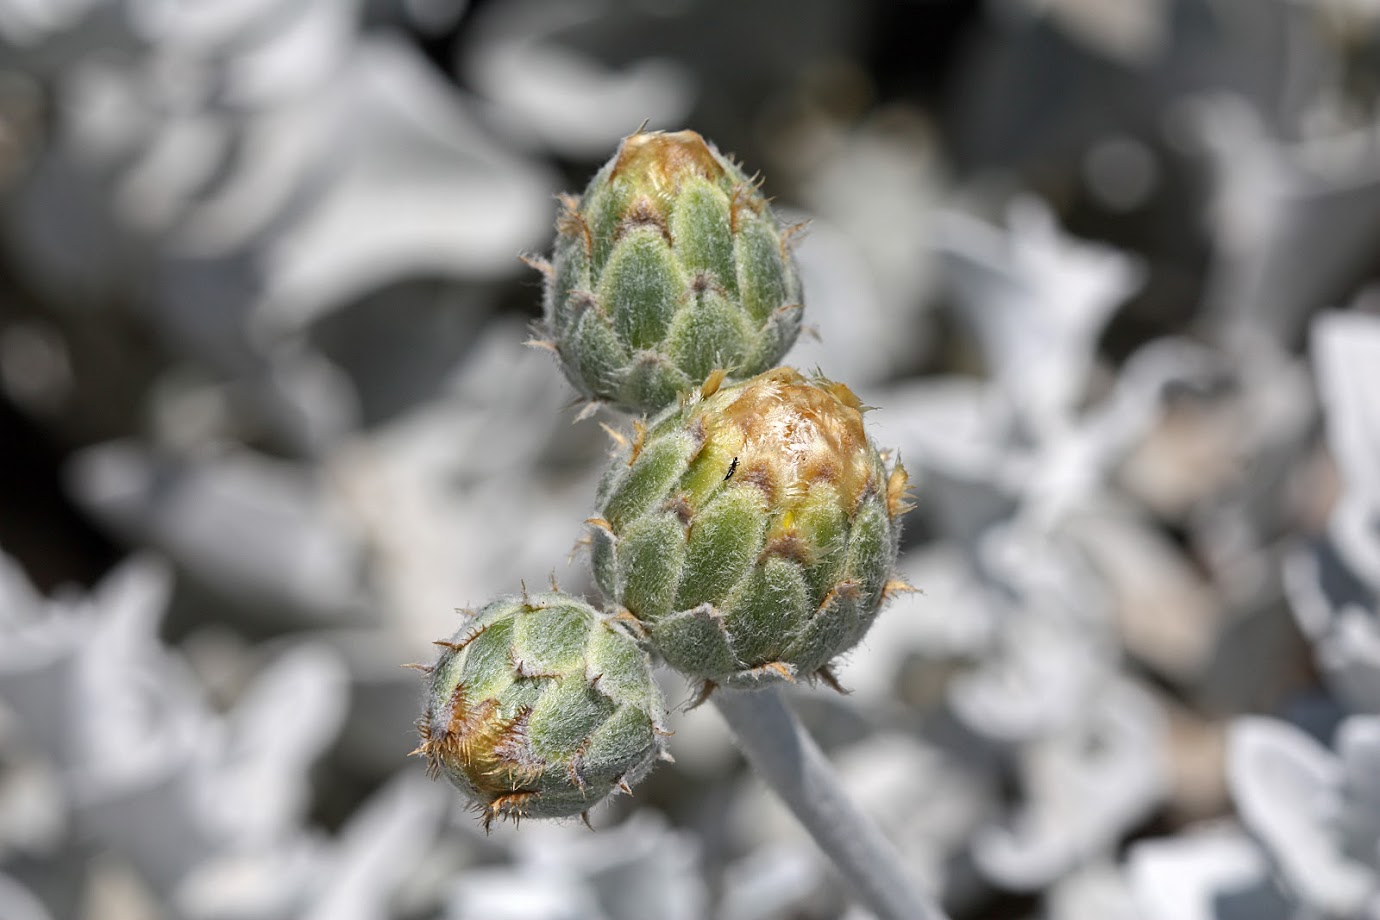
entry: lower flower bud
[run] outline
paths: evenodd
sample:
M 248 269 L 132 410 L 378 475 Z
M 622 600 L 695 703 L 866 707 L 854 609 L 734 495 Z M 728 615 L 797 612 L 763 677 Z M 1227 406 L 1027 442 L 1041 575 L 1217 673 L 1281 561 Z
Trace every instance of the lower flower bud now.
M 652 676 L 649 658 L 617 624 L 583 601 L 558 592 L 495 599 L 464 624 L 452 639 L 438 643 L 443 653 L 430 671 L 426 714 L 418 723 L 422 741 L 415 753 L 426 758 L 431 776 L 444 775 L 472 800 L 487 830 L 493 819 L 580 816 L 614 790 L 627 791 L 663 754 L 664 701 Z

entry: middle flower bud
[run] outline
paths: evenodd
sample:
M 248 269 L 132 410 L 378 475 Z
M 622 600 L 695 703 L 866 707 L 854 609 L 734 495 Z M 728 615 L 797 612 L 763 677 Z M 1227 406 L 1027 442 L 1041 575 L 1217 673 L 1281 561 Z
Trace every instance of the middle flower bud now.
M 732 687 L 749 688 L 798 676 L 831 678 L 828 662 L 860 641 L 889 592 L 904 585 L 891 579 L 906 500 L 906 474 L 899 464 L 889 471 L 864 432 L 861 403 L 846 386 L 782 367 L 721 390 L 717 374 L 681 405 L 656 416 L 616 460 L 599 488 L 600 516 L 591 519 L 595 576 L 602 589 L 644 627 L 654 647 L 668 663 L 690 676 Z

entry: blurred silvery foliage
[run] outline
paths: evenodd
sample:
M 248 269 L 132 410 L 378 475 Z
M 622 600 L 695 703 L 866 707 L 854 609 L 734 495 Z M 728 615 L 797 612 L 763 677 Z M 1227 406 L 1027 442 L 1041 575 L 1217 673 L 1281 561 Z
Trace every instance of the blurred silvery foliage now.
M 1326 421 L 1327 439 L 1339 478 L 1339 492 L 1328 518 L 1326 530 L 1306 546 L 1297 547 L 1286 561 L 1285 578 L 1296 620 L 1313 647 L 1319 670 L 1340 704 L 1355 712 L 1380 713 L 1380 536 L 1380 485 L 1375 458 L 1380 455 L 1380 408 L 1374 395 L 1380 380 L 1380 317 L 1330 312 L 1316 319 L 1313 326 L 1312 349 Z
M 1142 842 L 1130 850 L 1129 885 L 1146 920 L 1201 918 L 1283 920 L 1306 917 L 1355 920 L 1380 916 L 1380 877 L 1377 873 L 1380 826 L 1376 781 L 1380 741 L 1380 724 L 1374 716 L 1351 716 L 1338 726 L 1333 752 L 1300 729 L 1277 720 L 1255 717 L 1238 720 L 1230 735 L 1228 773 L 1240 825 L 1211 827 L 1180 838 Z
M 730 3 L 725 0 L 0 0 L 0 380 L 6 398 L 63 448 L 66 495 L 135 555 L 89 591 L 42 597 L 9 556 L 0 575 L 0 917 L 264 917 L 560 920 L 857 918 L 821 856 L 741 765 L 712 710 L 674 713 L 676 761 L 594 824 L 477 832 L 449 792 L 405 764 L 419 687 L 399 663 L 429 657 L 428 641 L 452 631 L 450 611 L 549 577 L 588 591 L 583 561 L 565 567 L 605 456 L 597 427 L 569 425 L 569 392 L 544 356 L 521 346 L 539 287 L 513 257 L 546 247 L 555 190 L 576 184 L 636 125 L 696 127 L 766 175 L 766 192 L 813 227 L 798 251 L 815 340 L 788 357 L 858 386 L 879 443 L 896 446 L 920 484 L 901 569 L 922 592 L 897 600 L 840 674 L 850 696 L 803 690 L 793 699 L 850 786 L 959 920 L 1018 915 L 1059 920 L 1350 918 L 1375 912 L 1374 716 L 1380 712 L 1380 426 L 1375 276 L 1380 6 L 1370 0 L 995 0 L 983 3 Z M 672 701 L 689 698 L 680 680 L 663 674 Z
M 1375 359 L 1380 358 L 1380 317 L 1330 312 L 1312 320 L 1312 356 L 1339 488 L 1323 532 L 1289 552 L 1284 576 L 1293 610 L 1333 698 L 1323 720 L 1305 720 L 1304 726 L 1332 733 L 1332 751 L 1297 726 L 1257 716 L 1236 721 L 1229 740 L 1228 778 L 1242 829 L 1223 828 L 1201 838 L 1141 844 L 1131 853 L 1130 878 L 1150 917 L 1358 918 L 1380 916 L 1380 813 L 1375 786 L 1380 736 L 1375 624 L 1380 534 L 1375 503 L 1376 409 L 1374 394 Z

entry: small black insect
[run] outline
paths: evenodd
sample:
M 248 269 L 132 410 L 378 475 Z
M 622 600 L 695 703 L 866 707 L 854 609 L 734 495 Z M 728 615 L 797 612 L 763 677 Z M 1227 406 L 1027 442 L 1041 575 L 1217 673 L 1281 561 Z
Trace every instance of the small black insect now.
M 725 476 L 723 481 L 727 481 L 732 477 L 738 466 L 738 457 L 734 456 L 727 473 Z

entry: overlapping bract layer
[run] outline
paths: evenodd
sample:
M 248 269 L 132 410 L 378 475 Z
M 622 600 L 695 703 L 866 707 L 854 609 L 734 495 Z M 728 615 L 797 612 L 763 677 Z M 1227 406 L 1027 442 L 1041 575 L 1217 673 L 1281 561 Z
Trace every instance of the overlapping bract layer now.
M 427 711 L 418 725 L 423 741 L 417 752 L 425 756 L 433 776 L 443 773 L 475 803 L 487 827 L 494 818 L 563 817 L 582 814 L 616 788 L 624 790 L 648 771 L 662 751 L 664 704 L 646 653 L 613 623 L 584 602 L 559 592 L 500 598 L 486 606 L 442 646 L 443 651 L 430 676 Z
M 750 376 L 776 364 L 796 340 L 802 316 L 800 284 L 784 231 L 751 179 L 692 130 L 673 133 L 639 132 L 624 139 L 617 154 L 597 173 L 580 199 L 566 198 L 551 264 L 546 266 L 545 331 L 568 379 L 585 396 L 633 413 L 652 413 L 667 407 L 716 368 L 726 368 L 734 379 Z
M 807 379 L 792 368 L 777 368 L 736 386 L 720 389 L 715 375 L 682 406 L 662 413 L 615 462 L 600 487 L 601 516 L 591 520 L 595 574 L 603 591 L 644 625 L 652 644 L 668 663 L 687 674 L 717 684 L 747 688 L 798 675 L 830 678 L 827 663 L 862 639 L 887 595 L 905 586 L 891 578 L 899 536 L 899 518 L 907 508 L 905 471 L 898 465 L 889 471 L 864 432 L 861 405 L 848 387 L 822 379 Z

